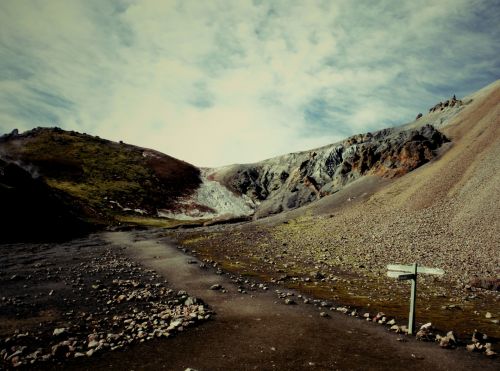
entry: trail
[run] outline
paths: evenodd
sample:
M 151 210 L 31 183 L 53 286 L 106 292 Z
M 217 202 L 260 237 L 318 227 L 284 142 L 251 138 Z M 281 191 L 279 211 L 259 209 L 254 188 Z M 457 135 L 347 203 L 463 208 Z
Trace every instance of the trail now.
M 126 246 L 128 254 L 145 266 L 155 270 L 169 280 L 171 285 L 201 299 L 211 306 L 216 313 L 213 320 L 179 334 L 173 338 L 148 342 L 134 346 L 123 352 L 109 353 L 102 357 L 71 365 L 72 369 L 134 369 L 158 369 L 183 370 L 189 367 L 199 370 L 301 370 L 305 369 L 378 370 L 390 368 L 396 370 L 447 370 L 451 369 L 464 370 L 479 366 L 484 369 L 496 369 L 498 363 L 461 350 L 442 350 L 435 344 L 418 342 L 413 339 L 404 342 L 398 341 L 399 336 L 388 332 L 385 328 L 337 313 L 328 311 L 330 318 L 319 317 L 319 310 L 310 304 L 286 305 L 275 296 L 274 289 L 243 294 L 239 293 L 234 283 L 224 275 L 217 275 L 211 270 L 200 269 L 199 264 L 187 264 L 193 258 L 185 254 L 173 245 L 157 238 L 153 232 L 115 232 L 104 235 L 107 240 L 118 246 Z M 214 284 L 221 284 L 229 292 L 225 293 L 208 289 Z

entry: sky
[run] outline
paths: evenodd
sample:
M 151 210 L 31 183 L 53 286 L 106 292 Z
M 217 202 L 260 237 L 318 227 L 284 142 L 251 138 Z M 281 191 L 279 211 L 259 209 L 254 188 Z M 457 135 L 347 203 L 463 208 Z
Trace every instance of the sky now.
M 460 97 L 473 92 L 500 78 L 500 2 L 496 0 L 341 1 L 185 0 L 180 1 L 84 0 L 1 0 L 0 5 L 0 133 L 54 126 L 155 149 L 198 166 L 220 166 L 235 163 L 250 163 L 294 151 L 307 150 L 338 141 L 351 135 L 406 123 L 438 102 L 455 94 Z

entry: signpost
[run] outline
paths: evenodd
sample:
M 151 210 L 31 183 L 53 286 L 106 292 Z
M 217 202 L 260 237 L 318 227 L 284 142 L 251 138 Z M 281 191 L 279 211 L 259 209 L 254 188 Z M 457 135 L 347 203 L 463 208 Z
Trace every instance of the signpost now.
M 442 275 L 445 273 L 444 270 L 437 268 L 419 267 L 417 263 L 412 264 L 414 265 L 403 265 L 391 264 L 387 266 L 388 271 L 387 274 L 388 277 L 396 278 L 399 280 L 411 280 L 412 285 L 411 289 L 410 306 L 408 328 L 408 334 L 412 335 L 415 331 L 415 316 L 416 298 L 417 276 L 418 273 L 429 274 Z

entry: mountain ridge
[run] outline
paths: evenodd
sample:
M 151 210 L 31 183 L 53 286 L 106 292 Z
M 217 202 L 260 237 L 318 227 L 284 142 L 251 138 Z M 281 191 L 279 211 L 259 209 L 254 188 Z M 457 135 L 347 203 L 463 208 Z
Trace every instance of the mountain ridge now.
M 0 137 L 0 156 L 5 161 L 19 165 L 36 177 L 41 177 L 48 186 L 64 193 L 86 209 L 85 216 L 113 224 L 124 220 L 123 215 L 155 218 L 160 217 L 181 220 L 194 220 L 260 218 L 297 208 L 339 191 L 362 177 L 371 176 L 390 178 L 402 176 L 438 157 L 452 145 L 447 135 L 436 129 L 434 125 L 446 131 L 447 124 L 455 119 L 473 100 L 486 94 L 499 85 L 498 81 L 461 100 L 454 98 L 433 106 L 426 115 L 418 115 L 414 121 L 400 126 L 351 136 L 341 141 L 314 149 L 286 154 L 251 164 L 236 164 L 215 168 L 200 168 L 154 150 L 56 128 L 37 128 L 20 134 L 16 130 Z

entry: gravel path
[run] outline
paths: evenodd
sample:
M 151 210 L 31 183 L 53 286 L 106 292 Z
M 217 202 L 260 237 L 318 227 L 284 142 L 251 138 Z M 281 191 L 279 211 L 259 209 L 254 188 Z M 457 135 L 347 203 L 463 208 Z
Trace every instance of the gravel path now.
M 75 362 L 70 365 L 74 369 L 118 368 L 125 363 L 129 369 L 160 369 L 183 370 L 189 367 L 199 370 L 249 370 L 358 369 L 368 370 L 397 369 L 414 369 L 457 370 L 480 366 L 486 369 L 494 369 L 499 365 L 477 354 L 471 354 L 458 350 L 444 351 L 432 344 L 417 341 L 408 337 L 389 333 L 388 328 L 344 315 L 318 302 L 306 298 L 291 290 L 276 290 L 276 286 L 260 285 L 254 280 L 231 274 L 189 255 L 159 237 L 162 232 L 110 233 L 107 239 L 118 246 L 125 246 L 131 258 L 167 278 L 172 285 L 185 287 L 187 291 L 207 302 L 216 313 L 214 320 L 174 338 L 141 344 L 124 352 L 114 352 L 104 357 L 92 359 L 84 363 Z

